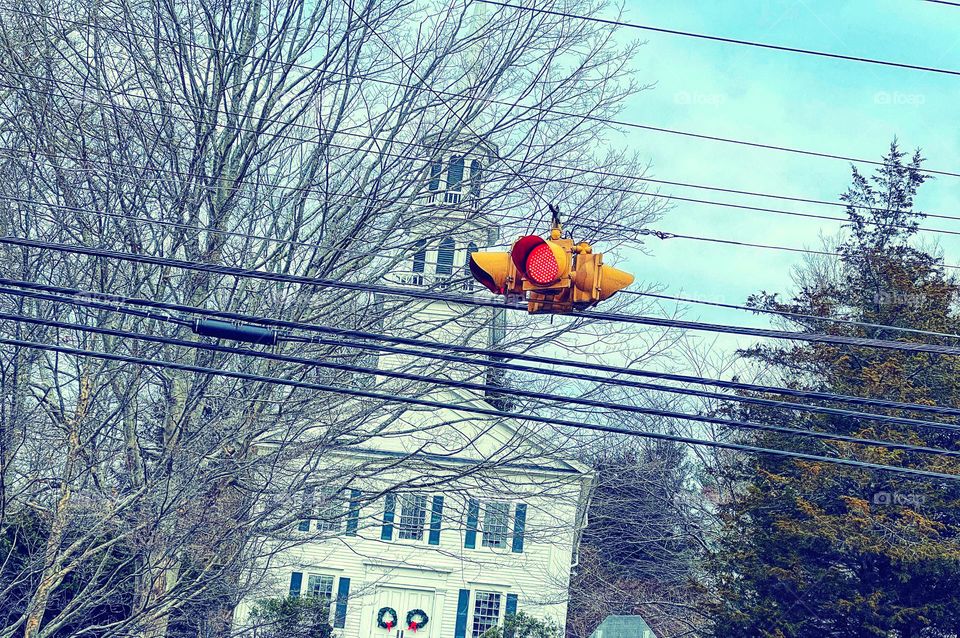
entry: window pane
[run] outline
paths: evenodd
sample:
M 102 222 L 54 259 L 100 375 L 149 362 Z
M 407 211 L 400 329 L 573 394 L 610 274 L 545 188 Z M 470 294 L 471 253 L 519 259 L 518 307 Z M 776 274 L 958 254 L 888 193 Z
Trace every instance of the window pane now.
M 480 187 L 482 176 L 482 169 L 481 164 L 478 160 L 474 160 L 471 162 L 470 181 L 470 192 L 474 197 L 478 197 L 480 193 Z
M 311 574 L 308 579 L 307 596 L 324 599 L 329 602 L 332 598 L 334 582 L 334 577 L 330 575 L 321 575 Z
M 509 531 L 509 512 L 510 508 L 509 503 L 493 502 L 486 503 L 482 529 L 482 546 L 489 547 L 502 547 L 506 545 Z
M 439 189 L 440 182 L 440 178 L 442 171 L 442 162 L 438 160 L 432 163 L 430 169 L 429 191 L 435 191 Z
M 473 638 L 478 638 L 487 630 L 498 625 L 500 616 L 501 593 L 477 591 L 475 597 L 473 621 L 471 634 Z
M 400 506 L 400 516 L 398 537 L 403 540 L 422 540 L 423 536 L 426 517 L 426 496 L 417 494 L 404 494 L 399 496 Z
M 324 488 L 319 496 L 317 506 L 316 530 L 319 532 L 326 531 L 332 531 L 339 532 L 342 528 L 342 523 L 344 516 L 345 502 L 341 495 L 338 494 L 336 489 L 332 488 Z
M 478 247 L 476 243 L 470 241 L 467 248 L 466 265 L 466 270 L 468 274 L 470 271 L 470 263 L 472 254 L 478 251 Z M 467 278 L 463 288 L 471 292 L 474 288 L 474 283 L 475 281 L 472 276 Z
M 424 271 L 426 256 L 426 241 L 422 239 L 417 241 L 415 245 L 416 251 L 413 257 L 413 273 L 423 273 Z

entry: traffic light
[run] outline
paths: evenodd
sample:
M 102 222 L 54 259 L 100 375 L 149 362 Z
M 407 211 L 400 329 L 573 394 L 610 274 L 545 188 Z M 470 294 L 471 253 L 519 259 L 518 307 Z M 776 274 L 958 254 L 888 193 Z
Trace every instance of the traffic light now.
M 514 265 L 523 280 L 523 290 L 528 291 L 535 291 L 542 294 L 555 294 L 570 287 L 573 241 L 556 238 L 545 240 L 535 235 L 523 236 L 515 242 L 510 253 Z
M 470 256 L 470 271 L 474 278 L 495 294 L 507 295 L 513 292 L 518 294 L 523 291 L 509 252 L 473 252 Z
M 561 314 L 570 312 L 573 308 L 570 302 L 571 290 L 571 274 L 574 247 L 572 239 L 561 239 L 559 227 L 554 227 L 548 240 L 535 235 L 523 236 L 515 242 L 510 253 L 514 266 L 522 281 L 522 290 L 528 293 L 528 312 L 532 314 L 546 313 Z
M 571 238 L 562 239 L 559 225 L 556 220 L 548 240 L 535 235 L 523 236 L 516 241 L 509 252 L 473 252 L 470 257 L 470 270 L 474 278 L 495 294 L 512 295 L 526 295 L 529 313 L 563 314 L 595 305 L 631 284 L 635 278 L 631 274 L 603 264 L 603 255 L 592 251 L 592 247 L 586 243 L 575 244 Z
M 578 253 L 576 261 L 576 270 L 573 276 L 573 305 L 578 308 L 585 308 L 607 299 L 615 293 L 630 285 L 634 280 L 633 274 L 602 264 L 603 254 L 592 253 L 589 245 L 581 244 L 582 250 Z

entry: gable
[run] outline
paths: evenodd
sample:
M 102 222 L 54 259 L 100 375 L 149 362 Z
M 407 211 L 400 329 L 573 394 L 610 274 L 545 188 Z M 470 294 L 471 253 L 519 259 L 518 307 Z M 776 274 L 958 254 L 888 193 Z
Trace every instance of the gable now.
M 588 474 L 591 469 L 570 458 L 568 451 L 551 444 L 549 439 L 539 433 L 544 427 L 539 424 L 534 428 L 518 419 L 480 415 L 464 410 L 442 408 L 438 409 L 411 409 L 404 412 L 379 435 L 364 442 L 359 448 L 370 453 L 405 455 L 414 454 L 441 459 L 454 463 L 479 462 L 501 459 L 515 459 L 518 466 L 568 474 Z M 491 410 L 491 405 L 474 394 L 452 388 L 441 388 L 429 394 L 430 400 Z

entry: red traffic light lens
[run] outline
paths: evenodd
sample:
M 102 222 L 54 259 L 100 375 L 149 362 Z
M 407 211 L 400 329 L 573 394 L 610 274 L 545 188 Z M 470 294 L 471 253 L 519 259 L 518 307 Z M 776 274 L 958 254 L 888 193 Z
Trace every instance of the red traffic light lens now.
M 525 271 L 530 280 L 539 285 L 547 285 L 552 283 L 559 279 L 559 264 L 553 252 L 547 244 L 543 243 L 534 248 L 528 255 L 525 265 Z

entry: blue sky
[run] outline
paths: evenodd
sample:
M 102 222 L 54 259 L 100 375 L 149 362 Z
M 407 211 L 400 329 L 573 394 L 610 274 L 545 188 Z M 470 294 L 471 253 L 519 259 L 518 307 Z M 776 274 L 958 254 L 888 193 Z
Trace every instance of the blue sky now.
M 657 126 L 878 160 L 895 135 L 906 149 L 923 148 L 928 167 L 960 172 L 960 77 L 814 57 L 631 30 L 623 36 L 647 41 L 634 61 L 639 81 L 656 85 L 630 100 L 622 119 Z M 666 0 L 628 1 L 624 8 L 624 19 L 643 24 L 778 44 L 960 70 L 960 8 L 914 0 L 859 0 L 847 2 L 802 0 L 681 2 Z M 651 158 L 652 177 L 834 201 L 850 182 L 848 163 L 697 140 L 653 132 L 632 131 L 626 142 Z M 730 247 L 680 240 L 653 242 L 651 256 L 631 255 L 628 266 L 645 282 L 658 282 L 670 293 L 741 304 L 749 293 L 761 290 L 789 292 L 791 268 L 803 262 L 800 254 Z M 656 227 L 673 232 L 800 247 L 822 248 L 821 235 L 835 236 L 839 223 L 678 203 Z M 664 186 L 664 193 L 822 214 L 843 215 L 843 209 Z M 918 203 L 925 210 L 960 216 L 960 178 L 942 177 L 923 186 Z M 768 322 L 750 315 L 700 307 L 687 311 L 686 318 L 767 326 Z M 960 241 L 948 235 L 923 233 L 924 241 L 941 243 L 947 263 L 960 263 Z M 929 219 L 923 225 L 960 231 L 960 221 Z

